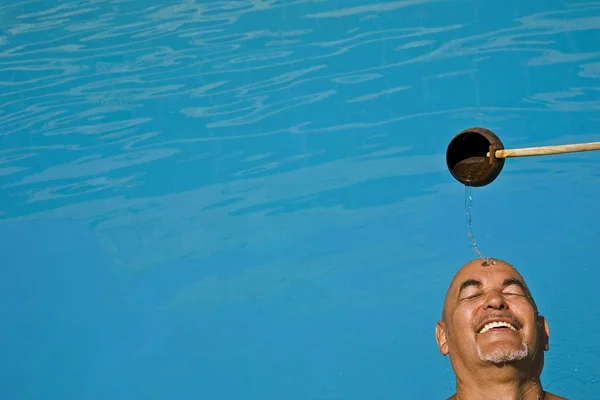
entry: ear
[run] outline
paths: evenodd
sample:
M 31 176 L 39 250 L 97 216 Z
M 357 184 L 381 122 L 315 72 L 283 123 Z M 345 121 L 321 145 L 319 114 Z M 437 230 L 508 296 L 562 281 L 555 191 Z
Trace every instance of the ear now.
M 439 321 L 436 325 L 436 339 L 440 353 L 444 356 L 448 354 L 448 348 L 445 323 L 443 321 Z
M 542 315 L 538 316 L 538 320 L 540 331 L 539 333 L 540 335 L 541 344 L 545 352 L 549 350 L 549 341 L 550 331 L 549 326 L 546 319 Z

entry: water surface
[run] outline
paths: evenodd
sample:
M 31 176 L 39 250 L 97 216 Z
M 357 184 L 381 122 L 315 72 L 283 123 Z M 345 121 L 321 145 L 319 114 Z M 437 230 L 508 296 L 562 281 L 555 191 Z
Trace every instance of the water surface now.
M 447 398 L 455 386 L 449 362 L 438 353 L 433 333 L 446 287 L 456 268 L 473 257 L 464 212 L 464 187 L 452 178 L 445 165 L 445 149 L 452 136 L 467 127 L 482 126 L 495 131 L 509 148 L 600 140 L 600 3 L 589 1 L 503 2 L 414 0 L 393 1 L 273 0 L 146 2 L 120 0 L 55 2 L 33 1 L 0 2 L 0 301 L 2 309 L 0 392 L 9 399 L 362 399 Z M 599 398 L 599 269 L 600 215 L 597 204 L 600 170 L 599 153 L 508 160 L 502 175 L 489 186 L 473 189 L 472 227 L 480 252 L 515 263 L 528 281 L 552 330 L 543 379 L 546 389 L 570 398 Z

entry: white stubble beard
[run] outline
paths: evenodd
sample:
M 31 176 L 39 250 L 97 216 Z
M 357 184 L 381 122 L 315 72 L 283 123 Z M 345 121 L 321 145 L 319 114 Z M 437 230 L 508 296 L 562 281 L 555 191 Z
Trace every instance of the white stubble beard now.
M 517 350 L 510 350 L 502 349 L 486 354 L 484 354 L 480 346 L 477 346 L 477 351 L 480 358 L 483 362 L 498 364 L 523 360 L 529 355 L 529 350 L 526 344 L 523 342 L 521 349 Z

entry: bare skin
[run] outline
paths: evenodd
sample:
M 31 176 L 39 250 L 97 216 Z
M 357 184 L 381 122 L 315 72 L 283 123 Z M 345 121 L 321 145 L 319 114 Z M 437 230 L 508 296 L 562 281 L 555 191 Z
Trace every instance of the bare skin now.
M 493 260 L 489 263 L 477 258 L 464 265 L 455 275 L 449 287 L 444 303 L 442 318 L 436 325 L 436 340 L 440 351 L 444 356 L 449 355 L 456 378 L 456 393 L 448 400 L 482 400 L 486 399 L 519 400 L 555 400 L 566 399 L 543 390 L 540 378 L 544 362 L 544 352 L 549 349 L 549 327 L 544 317 L 538 314 L 537 307 L 524 279 L 514 267 L 502 260 Z

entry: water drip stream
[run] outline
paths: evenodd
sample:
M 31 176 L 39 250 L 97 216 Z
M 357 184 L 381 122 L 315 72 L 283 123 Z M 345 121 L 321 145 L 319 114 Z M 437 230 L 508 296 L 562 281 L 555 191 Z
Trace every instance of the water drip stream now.
M 473 233 L 472 226 L 472 216 L 473 204 L 472 187 L 465 185 L 465 204 L 467 228 L 467 234 L 469 239 L 469 243 L 476 255 L 480 258 L 484 260 L 484 263 L 488 264 L 492 262 L 490 257 L 484 257 L 480 251 Z

